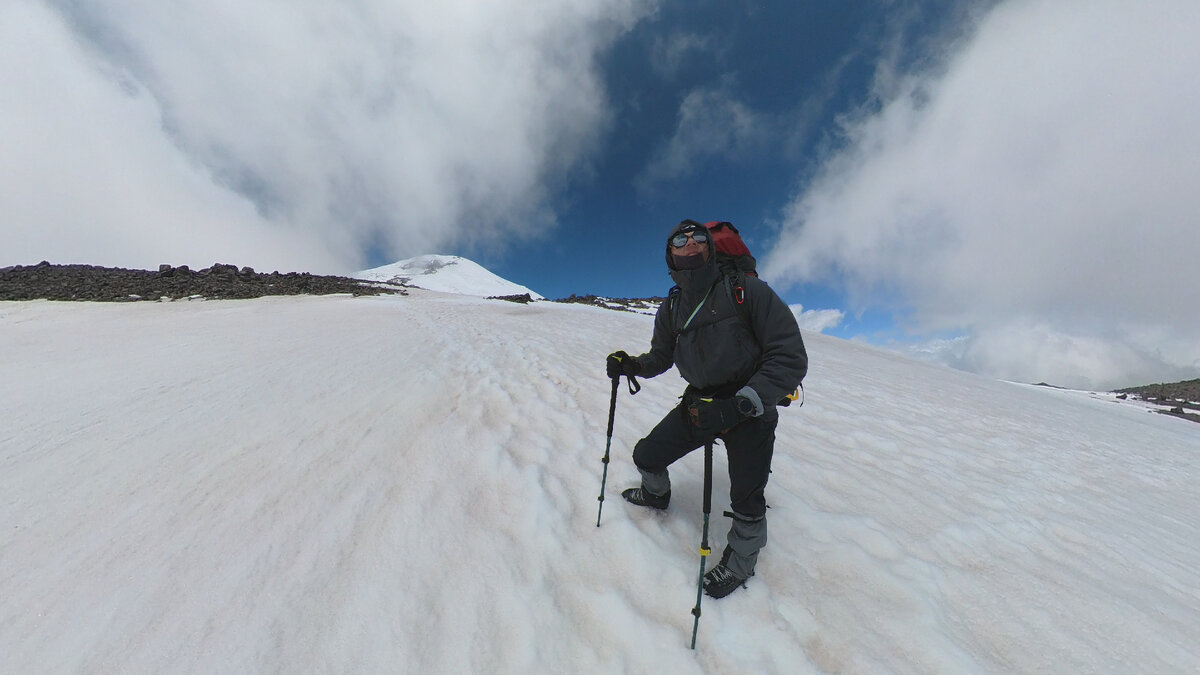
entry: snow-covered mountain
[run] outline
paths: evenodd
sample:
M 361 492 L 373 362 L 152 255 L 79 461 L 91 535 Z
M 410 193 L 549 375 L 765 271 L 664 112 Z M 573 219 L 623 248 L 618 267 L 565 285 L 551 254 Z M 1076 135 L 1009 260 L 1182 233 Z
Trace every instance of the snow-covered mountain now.
M 536 301 L 544 297 L 526 287 L 501 278 L 473 261 L 457 256 L 435 255 L 423 255 L 383 266 L 362 271 L 354 276 L 359 279 L 400 284 L 436 291 L 483 297 L 506 296 L 528 294 Z
M 675 403 L 684 384 L 673 371 L 643 383 L 641 394 L 619 390 L 602 525 L 595 527 L 611 388 L 602 364 L 608 351 L 647 347 L 653 318 L 576 304 L 495 302 L 461 295 L 415 293 L 409 296 L 264 298 L 257 300 L 127 304 L 0 301 L 0 672 L 777 673 L 1189 673 L 1200 663 L 1200 425 L 1081 393 L 997 382 L 818 334 L 806 334 L 812 364 L 803 408 L 783 410 L 768 494 L 771 539 L 746 590 L 703 603 L 696 652 L 689 650 L 700 558 L 702 451 L 675 464 L 670 511 L 652 514 L 623 503 L 618 492 L 638 481 L 631 448 Z M 719 553 L 728 527 L 724 452 L 718 445 L 710 542 Z

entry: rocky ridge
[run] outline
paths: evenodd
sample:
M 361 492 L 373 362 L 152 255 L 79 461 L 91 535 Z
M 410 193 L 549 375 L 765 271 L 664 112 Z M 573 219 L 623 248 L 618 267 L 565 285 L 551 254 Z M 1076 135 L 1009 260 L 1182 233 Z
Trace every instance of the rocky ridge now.
M 573 294 L 566 298 L 554 300 L 559 303 L 582 304 L 596 306 L 607 309 L 647 314 L 654 314 L 665 298 L 659 297 L 630 299 L 614 298 L 592 295 L 580 296 Z
M 200 270 L 192 270 L 187 266 L 161 265 L 157 271 L 78 265 L 55 265 L 45 261 L 35 265 L 0 268 L 0 300 L 34 300 L 124 302 L 193 299 L 244 299 L 275 295 L 320 295 L 346 293 L 357 295 L 373 295 L 406 292 L 402 286 L 370 282 L 344 277 L 315 275 L 307 273 L 259 273 L 251 268 L 219 263 Z
M 1114 392 L 1122 399 L 1131 398 L 1155 405 L 1160 413 L 1178 417 L 1200 423 L 1200 379 L 1170 383 L 1162 383 L 1121 389 Z

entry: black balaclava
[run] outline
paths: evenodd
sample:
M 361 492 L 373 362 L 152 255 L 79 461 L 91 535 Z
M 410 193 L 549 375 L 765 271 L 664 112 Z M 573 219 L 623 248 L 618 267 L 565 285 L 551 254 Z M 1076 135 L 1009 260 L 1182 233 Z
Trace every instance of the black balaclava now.
M 702 253 L 697 255 L 686 256 L 672 255 L 672 263 L 677 270 L 694 270 L 703 266 L 705 262 L 705 255 Z

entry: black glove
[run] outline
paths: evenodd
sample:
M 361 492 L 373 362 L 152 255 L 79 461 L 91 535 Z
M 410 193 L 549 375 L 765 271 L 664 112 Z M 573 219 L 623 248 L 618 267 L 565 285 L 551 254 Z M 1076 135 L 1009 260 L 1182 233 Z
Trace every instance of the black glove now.
M 752 415 L 754 408 L 753 403 L 747 398 L 743 396 L 736 396 L 725 399 L 694 398 L 688 405 L 688 415 L 690 420 L 700 433 L 704 435 L 715 435 L 732 428 Z
M 638 375 L 641 371 L 641 367 L 637 359 L 629 355 L 624 351 L 618 351 L 608 355 L 606 362 L 606 370 L 608 378 L 617 378 L 623 375 L 630 377 Z

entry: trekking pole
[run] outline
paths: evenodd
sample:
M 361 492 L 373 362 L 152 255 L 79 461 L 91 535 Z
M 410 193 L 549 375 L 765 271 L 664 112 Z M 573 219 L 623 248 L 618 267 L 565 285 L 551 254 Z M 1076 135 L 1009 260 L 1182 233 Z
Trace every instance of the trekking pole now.
M 604 491 L 606 483 L 609 461 L 610 463 L 610 451 L 614 425 L 615 409 L 619 384 L 619 376 L 612 378 L 612 383 L 609 416 L 608 417 L 607 437 L 605 453 L 602 459 L 603 467 L 602 483 L 599 496 L 599 506 L 596 526 L 599 527 L 602 513 L 604 498 Z
M 709 439 L 705 446 L 705 462 L 703 508 L 703 533 L 699 551 L 701 556 L 698 583 L 696 604 L 692 611 L 694 617 L 694 623 L 691 644 L 691 649 L 695 649 L 698 626 L 701 614 L 701 605 L 703 593 L 703 583 L 706 570 L 706 560 L 711 551 L 709 547 L 708 536 L 711 508 L 713 449 L 713 440 Z
M 598 499 L 600 503 L 598 513 L 596 526 L 599 527 L 603 508 L 604 494 L 610 457 L 610 450 L 614 426 L 615 408 L 619 384 L 620 376 L 612 377 L 612 387 L 607 432 L 607 437 L 605 453 L 602 462 L 604 466 L 600 493 Z M 634 376 L 630 375 L 626 377 L 631 396 L 638 393 L 641 387 Z

